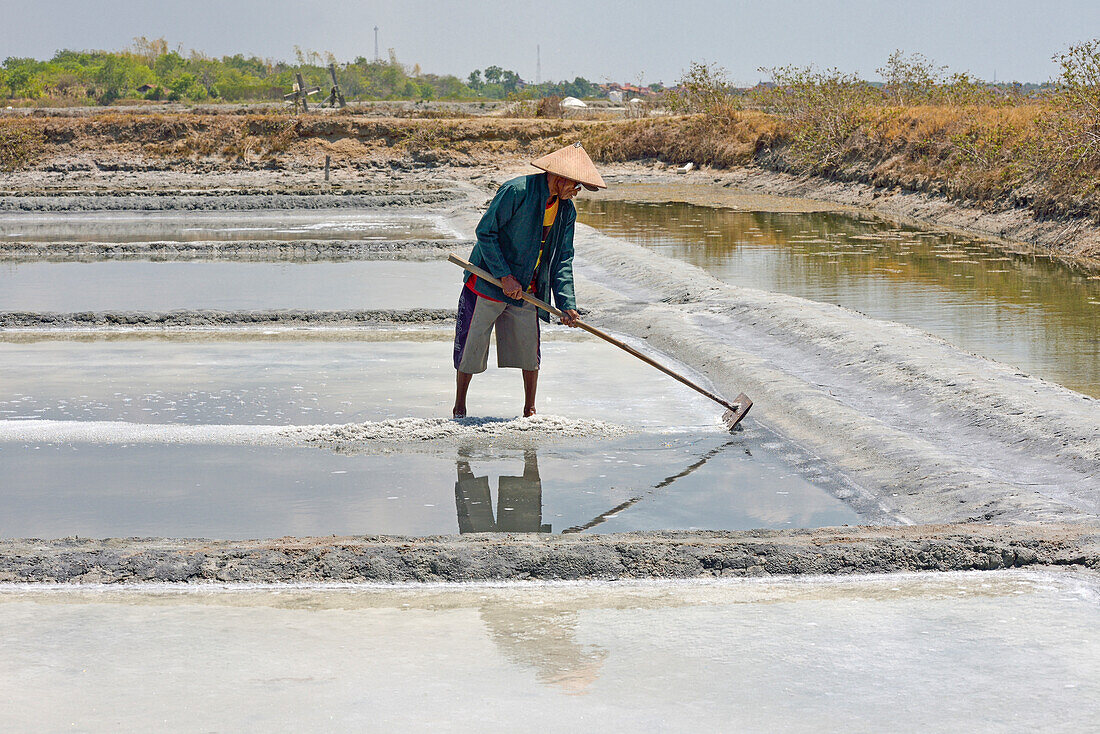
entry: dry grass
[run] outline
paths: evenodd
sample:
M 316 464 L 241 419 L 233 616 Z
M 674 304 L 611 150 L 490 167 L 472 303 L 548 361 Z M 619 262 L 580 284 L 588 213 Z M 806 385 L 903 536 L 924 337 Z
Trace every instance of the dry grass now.
M 724 116 L 697 115 L 622 122 L 592 129 L 585 138 L 588 148 L 598 159 L 610 162 L 653 159 L 679 164 L 691 161 L 720 168 L 753 165 L 775 170 L 810 174 L 944 196 L 987 208 L 1026 207 L 1041 216 L 1073 216 L 1100 220 L 1100 171 L 1082 171 L 1078 165 L 1072 177 L 1054 175 L 1060 166 L 1051 156 L 1043 124 L 1053 113 L 1045 105 L 1033 104 L 1015 107 L 961 106 L 866 107 L 858 111 L 858 123 L 853 132 L 815 156 L 793 143 L 798 136 L 794 121 L 757 111 L 740 111 Z
M 438 118 L 381 118 L 347 114 L 293 116 L 281 113 L 161 114 L 108 113 L 73 117 L 39 117 L 0 121 L 0 166 L 23 169 L 87 151 L 176 165 L 264 165 L 332 155 L 335 162 L 353 165 L 397 161 L 467 166 L 492 164 L 503 158 L 533 157 L 574 141 L 582 140 L 595 159 L 606 162 L 659 160 L 680 165 L 689 161 L 718 168 L 754 166 L 942 195 L 989 208 L 1028 207 L 1038 215 L 1088 217 L 1100 222 L 1100 171 L 1072 169 L 1074 176 L 1055 176 L 1056 166 L 1044 166 L 1046 121 L 1053 114 L 1047 106 L 1033 104 L 1016 107 L 952 106 L 868 107 L 858 110 L 859 125 L 821 157 L 807 156 L 794 121 L 757 110 L 732 111 L 722 115 L 692 115 L 612 121 L 545 118 L 458 117 Z
M 608 162 L 654 159 L 672 163 L 694 162 L 721 168 L 741 166 L 752 163 L 758 152 L 780 140 L 783 134 L 783 123 L 777 118 L 758 112 L 741 112 L 716 124 L 715 120 L 701 115 L 644 119 L 610 124 L 592 129 L 585 137 L 585 145 L 594 158 Z
M 456 165 L 482 165 L 498 157 L 538 154 L 579 139 L 593 123 L 584 121 L 455 117 L 441 118 L 383 118 L 348 115 L 298 116 L 283 114 L 105 114 L 83 117 L 46 117 L 21 120 L 19 129 L 39 136 L 41 159 L 63 159 L 74 152 L 93 151 L 164 161 L 166 165 L 191 163 L 264 163 L 271 160 L 290 161 L 335 153 L 349 163 L 396 160 L 431 161 Z M 33 162 L 24 156 L 13 162 L 15 167 L 27 167 Z
M 11 120 L 0 120 L 0 170 L 15 170 L 28 167 L 37 161 L 44 153 L 44 137 L 40 129 L 30 121 L 13 119 Z

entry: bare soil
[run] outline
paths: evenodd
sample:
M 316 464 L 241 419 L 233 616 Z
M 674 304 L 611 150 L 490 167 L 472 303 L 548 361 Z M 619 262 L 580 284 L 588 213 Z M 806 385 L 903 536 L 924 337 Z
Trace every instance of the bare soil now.
M 1004 527 L 968 524 L 913 527 L 855 527 L 776 531 L 664 533 L 644 532 L 595 536 L 577 535 L 489 534 L 425 537 L 336 537 L 238 541 L 139 539 L 0 540 L 0 582 L 107 583 L 316 582 L 440 582 L 719 577 L 981 570 L 1043 566 L 1100 567 L 1100 526 Z

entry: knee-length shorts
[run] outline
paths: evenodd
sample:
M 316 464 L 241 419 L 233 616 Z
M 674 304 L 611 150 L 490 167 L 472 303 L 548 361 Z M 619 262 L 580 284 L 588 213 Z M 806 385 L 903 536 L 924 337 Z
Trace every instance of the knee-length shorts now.
M 540 326 L 536 307 L 528 303 L 518 306 L 480 297 L 469 288 L 463 287 L 458 306 L 454 350 L 454 365 L 456 370 L 470 374 L 480 373 L 486 371 L 491 333 L 496 329 L 497 367 L 519 368 L 525 370 L 538 370 L 541 361 L 540 342 Z

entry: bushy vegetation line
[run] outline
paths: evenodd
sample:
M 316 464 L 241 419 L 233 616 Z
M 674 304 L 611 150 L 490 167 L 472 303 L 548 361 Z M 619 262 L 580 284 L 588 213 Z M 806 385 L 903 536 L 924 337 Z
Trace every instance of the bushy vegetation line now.
M 26 104 L 69 105 L 106 105 L 123 100 L 183 101 L 200 102 L 282 101 L 295 82 L 295 73 L 300 73 L 307 86 L 320 86 L 322 93 L 311 98 L 318 103 L 332 86 L 328 65 L 335 63 L 342 94 L 349 100 L 499 99 L 556 95 L 593 96 L 598 90 L 594 84 L 580 77 L 571 82 L 549 82 L 539 85 L 525 85 L 517 73 L 494 65 L 471 73 L 465 81 L 451 75 L 424 74 L 417 64 L 410 68 L 400 63 L 391 49 L 386 60 L 369 60 L 361 56 L 348 63 L 340 63 L 330 54 L 297 50 L 295 64 L 239 54 L 214 59 L 196 51 L 184 52 L 182 48 L 170 49 L 164 39 L 139 38 L 125 51 L 59 51 L 48 61 L 8 56 L 0 66 L 0 99 Z
M 731 89 L 720 67 L 695 63 L 669 102 L 683 116 L 647 119 L 591 130 L 588 140 L 589 151 L 606 162 L 656 158 L 677 164 L 689 161 L 721 167 L 750 165 L 939 194 L 987 207 L 1024 206 L 1043 216 L 1089 217 L 1100 224 L 1100 43 L 1099 39 L 1076 46 L 1056 58 L 1060 72 L 1052 84 L 1038 90 L 988 84 L 965 74 L 951 74 L 919 55 L 894 54 L 880 72 L 886 83 L 877 86 L 840 71 L 788 67 L 768 69 L 775 82 L 749 91 Z

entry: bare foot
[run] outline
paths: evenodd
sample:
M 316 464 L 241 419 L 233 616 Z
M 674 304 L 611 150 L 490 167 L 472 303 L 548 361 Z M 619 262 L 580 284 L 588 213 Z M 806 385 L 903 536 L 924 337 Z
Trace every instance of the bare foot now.
M 523 411 L 523 417 L 530 417 L 536 415 L 536 409 L 532 406 L 530 407 L 525 407 Z

